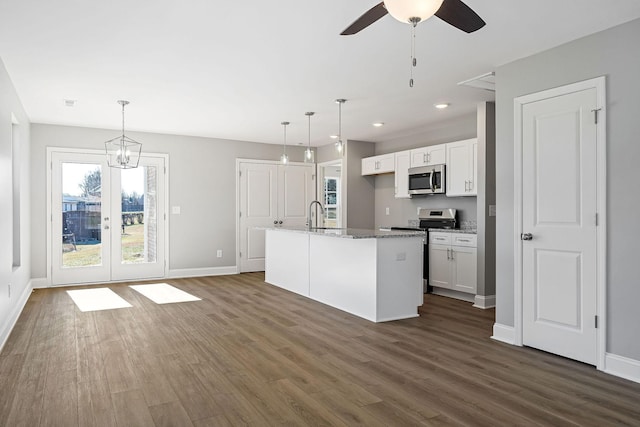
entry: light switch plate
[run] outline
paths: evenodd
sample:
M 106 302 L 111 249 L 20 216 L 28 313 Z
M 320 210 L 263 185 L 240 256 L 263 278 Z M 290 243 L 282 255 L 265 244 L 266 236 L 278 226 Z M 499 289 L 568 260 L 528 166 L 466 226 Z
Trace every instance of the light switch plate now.
M 172 206 L 172 214 L 177 215 L 179 215 L 181 212 L 181 207 L 179 206 Z
M 489 216 L 491 217 L 495 217 L 496 215 L 496 205 L 489 205 Z

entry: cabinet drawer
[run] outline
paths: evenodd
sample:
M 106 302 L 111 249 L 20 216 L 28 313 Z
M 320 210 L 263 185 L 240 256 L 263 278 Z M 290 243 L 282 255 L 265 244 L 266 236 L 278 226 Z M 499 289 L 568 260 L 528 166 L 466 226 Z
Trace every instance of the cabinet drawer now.
M 450 245 L 451 243 L 451 233 L 431 232 L 429 232 L 429 243 L 431 244 Z
M 477 235 L 473 234 L 469 234 L 451 233 L 452 239 L 451 245 L 456 246 L 477 247 Z

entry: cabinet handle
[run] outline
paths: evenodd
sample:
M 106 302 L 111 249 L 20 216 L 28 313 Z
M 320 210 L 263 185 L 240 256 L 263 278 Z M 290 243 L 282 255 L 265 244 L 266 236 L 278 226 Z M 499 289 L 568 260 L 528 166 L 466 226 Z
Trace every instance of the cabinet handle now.
M 427 162 L 430 163 L 431 161 L 431 154 L 429 151 L 427 154 Z
M 458 241 L 465 242 L 470 242 L 470 240 L 468 239 L 458 239 Z
M 451 252 L 451 260 L 454 260 L 454 250 L 452 247 Z
M 451 259 L 450 258 L 449 252 L 450 250 L 451 249 L 447 248 L 447 260 Z
M 472 191 L 473 187 L 473 182 L 474 182 L 473 180 L 469 180 L 469 191 Z

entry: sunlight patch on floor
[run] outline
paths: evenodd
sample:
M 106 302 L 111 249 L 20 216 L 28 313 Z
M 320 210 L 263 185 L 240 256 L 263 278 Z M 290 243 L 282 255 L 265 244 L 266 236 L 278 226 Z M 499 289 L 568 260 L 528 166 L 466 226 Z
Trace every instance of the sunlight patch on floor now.
M 132 307 L 132 305 L 108 288 L 96 288 L 92 289 L 68 290 L 67 293 L 82 312 L 105 310 Z
M 196 301 L 202 300 L 199 298 L 165 283 L 159 283 L 157 284 L 135 285 L 130 285 L 131 288 L 151 300 L 157 304 L 162 304 L 183 302 Z

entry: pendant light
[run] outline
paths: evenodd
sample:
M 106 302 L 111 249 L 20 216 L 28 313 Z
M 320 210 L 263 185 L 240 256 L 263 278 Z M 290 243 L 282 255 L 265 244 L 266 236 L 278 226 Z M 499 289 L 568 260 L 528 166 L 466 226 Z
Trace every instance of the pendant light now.
M 341 155 L 344 151 L 345 145 L 342 140 L 341 127 L 341 114 L 342 106 L 346 101 L 346 99 L 336 99 L 335 103 L 338 103 L 339 107 L 339 124 L 338 139 L 335 144 L 336 149 Z
M 280 123 L 282 124 L 284 130 L 283 149 L 283 153 L 280 158 L 281 163 L 285 165 L 288 163 L 288 156 L 286 153 L 286 127 L 291 123 L 287 121 L 284 121 Z
M 132 139 L 125 136 L 124 127 L 124 107 L 130 103 L 124 100 L 117 101 L 122 107 L 122 135 L 120 136 L 105 142 L 105 148 L 108 166 L 115 168 L 128 169 L 137 168 L 139 163 L 142 144 Z
M 316 113 L 312 112 L 306 112 L 305 114 L 308 118 L 308 146 L 304 153 L 304 162 L 307 163 L 314 163 L 314 152 L 311 148 L 310 146 L 311 132 L 311 117 Z

